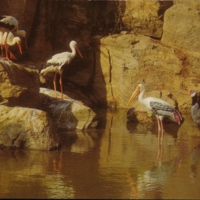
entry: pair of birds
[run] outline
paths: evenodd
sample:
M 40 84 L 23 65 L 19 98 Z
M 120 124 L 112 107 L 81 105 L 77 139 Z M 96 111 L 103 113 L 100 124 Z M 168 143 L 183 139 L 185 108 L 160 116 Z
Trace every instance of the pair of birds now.
M 13 52 L 9 51 L 8 46 L 12 46 L 18 43 L 18 47 L 21 54 L 22 54 L 21 41 L 20 37 L 22 37 L 25 39 L 25 43 L 27 50 L 28 48 L 26 38 L 26 32 L 23 30 L 19 30 L 19 23 L 17 19 L 15 17 L 11 16 L 4 15 L 0 17 L 0 44 L 2 52 L 2 56 L 3 55 L 3 51 L 5 48 L 6 55 L 6 59 L 10 60 L 9 59 L 9 57 L 15 60 L 15 56 L 11 53 Z M 57 97 L 56 88 L 56 78 L 57 74 L 60 74 L 60 80 L 59 80 L 61 92 L 61 98 L 63 99 L 62 75 L 64 68 L 64 66 L 67 66 L 75 56 L 77 50 L 81 57 L 83 57 L 80 51 L 76 42 L 77 41 L 71 41 L 69 45 L 71 49 L 72 52 L 65 52 L 54 55 L 51 59 L 47 60 L 45 69 L 41 70 L 41 74 L 45 75 L 50 72 L 54 72 L 55 73 L 53 81 L 54 89 L 55 93 L 55 97 Z
M 135 97 L 139 94 L 138 100 L 155 114 L 157 120 L 158 126 L 158 131 L 159 137 L 161 132 L 163 136 L 163 130 L 164 132 L 163 125 L 163 121 L 164 117 L 167 117 L 176 122 L 180 125 L 183 119 L 181 115 L 178 110 L 175 109 L 172 105 L 165 101 L 161 99 L 153 97 L 149 97 L 145 98 L 143 97 L 145 90 L 145 88 L 143 84 L 139 84 L 134 91 L 127 104 L 127 108 Z M 197 91 L 191 89 L 190 94 L 192 101 L 191 114 L 193 121 L 200 125 L 200 104 Z
M 28 49 L 27 45 L 26 36 L 26 31 L 22 30 L 19 30 L 19 23 L 17 19 L 15 17 L 11 16 L 4 15 L 0 17 L 0 39 L 1 53 L 3 57 L 4 55 L 4 51 L 5 49 L 6 59 L 8 60 L 12 59 L 16 59 L 13 53 L 9 50 L 9 46 L 13 46 L 13 45 L 17 44 L 20 52 L 22 55 L 21 39 L 20 37 L 24 38 L 25 40 L 26 49 Z

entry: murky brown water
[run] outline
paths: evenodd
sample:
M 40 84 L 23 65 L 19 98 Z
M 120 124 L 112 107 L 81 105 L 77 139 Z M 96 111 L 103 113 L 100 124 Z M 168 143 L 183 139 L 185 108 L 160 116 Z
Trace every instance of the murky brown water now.
M 175 199 L 200 199 L 200 130 L 191 119 L 190 115 L 186 117 L 184 122 L 180 127 L 173 123 L 164 123 L 165 133 L 163 142 L 159 147 L 157 137 L 157 123 L 152 128 L 138 123 L 127 123 L 125 110 L 108 111 L 102 129 L 92 130 L 85 132 L 78 132 L 75 139 L 63 141 L 65 144 L 61 151 L 53 151 L 49 152 L 17 150 L 0 150 L 0 172 L 1 176 L 0 183 L 0 198 L 104 198 L 127 199 L 134 198 L 142 199 L 146 198 Z

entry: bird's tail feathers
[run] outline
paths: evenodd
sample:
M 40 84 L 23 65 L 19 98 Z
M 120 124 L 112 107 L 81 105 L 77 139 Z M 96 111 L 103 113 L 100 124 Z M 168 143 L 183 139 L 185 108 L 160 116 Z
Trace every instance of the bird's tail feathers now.
M 178 113 L 180 112 L 175 109 L 174 112 L 174 114 L 175 120 L 178 122 L 179 126 L 182 120 L 182 117 L 180 113 Z
M 57 68 L 53 66 L 50 66 L 46 68 L 41 70 L 40 74 L 44 75 L 44 77 L 47 73 L 52 72 L 57 72 Z

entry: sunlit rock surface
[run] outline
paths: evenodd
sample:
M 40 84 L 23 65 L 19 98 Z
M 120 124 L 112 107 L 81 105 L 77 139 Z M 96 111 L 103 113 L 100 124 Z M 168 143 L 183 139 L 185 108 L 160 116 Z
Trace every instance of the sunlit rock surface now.
M 50 89 L 44 88 L 40 88 L 40 91 L 42 99 L 42 109 L 43 109 L 47 112 L 48 112 L 52 119 L 58 129 L 69 130 L 76 130 L 76 129 L 80 130 L 89 128 L 92 124 L 93 120 L 96 115 L 92 110 L 79 101 L 76 101 L 70 98 L 66 95 L 64 95 L 64 100 L 61 99 L 61 93 L 57 91 L 58 97 L 59 98 L 51 98 L 54 97 L 54 91 Z
M 198 57 L 200 54 L 199 55 L 200 47 L 200 36 L 199 31 L 200 33 L 199 14 L 199 9 L 197 6 L 200 6 L 196 1 L 196 7 L 187 5 L 178 4 L 171 7 L 165 12 L 164 19 L 163 33 L 162 40 L 161 40 L 163 44 L 168 45 L 179 48 L 180 49 L 184 52 L 184 50 L 189 51 L 194 54 L 198 53 Z
M 42 150 L 48 150 L 52 149 L 57 148 L 59 144 L 57 142 L 56 135 L 54 131 L 52 122 L 48 115 L 43 111 L 35 109 L 30 108 L 26 108 L 15 106 L 16 107 L 11 107 L 0 105 L 0 146 L 2 147 L 25 148 L 29 149 Z

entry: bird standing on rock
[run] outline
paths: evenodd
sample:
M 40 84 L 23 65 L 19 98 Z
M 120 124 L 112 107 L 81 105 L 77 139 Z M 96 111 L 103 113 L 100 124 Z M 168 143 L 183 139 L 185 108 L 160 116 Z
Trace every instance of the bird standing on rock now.
M 193 121 L 199 125 L 200 125 L 200 108 L 199 104 L 198 95 L 197 91 L 193 90 L 190 90 L 190 95 L 192 99 L 191 114 Z
M 47 60 L 46 65 L 47 66 L 44 70 L 43 68 L 40 73 L 43 75 L 45 75 L 50 72 L 54 72 L 55 73 L 53 81 L 55 96 L 57 99 L 56 86 L 56 77 L 57 73 L 60 74 L 60 80 L 59 80 L 61 91 L 61 97 L 63 100 L 63 93 L 62 78 L 62 74 L 64 69 L 66 65 L 70 64 L 70 63 L 75 56 L 76 54 L 76 49 L 82 58 L 83 57 L 79 49 L 76 41 L 71 41 L 69 45 L 72 51 L 73 52 L 65 52 L 53 55 L 51 59 Z
M 145 98 L 143 97 L 145 90 L 145 88 L 143 84 L 139 84 L 136 88 L 129 100 L 127 106 L 128 107 L 133 99 L 139 94 L 138 100 L 155 114 L 157 120 L 158 126 L 158 135 L 160 139 L 160 133 L 161 133 L 163 137 L 163 130 L 164 132 L 163 125 L 163 121 L 164 117 L 167 117 L 180 124 L 182 120 L 182 116 L 181 115 L 172 105 L 165 101 L 161 99 L 153 97 L 149 97 Z
M 23 37 L 25 41 L 26 50 L 27 49 L 28 49 L 26 37 L 26 31 L 22 30 L 19 30 L 19 24 L 18 20 L 14 17 L 12 16 L 4 15 L 0 17 L 0 31 L 12 32 L 15 35 L 19 37 Z

